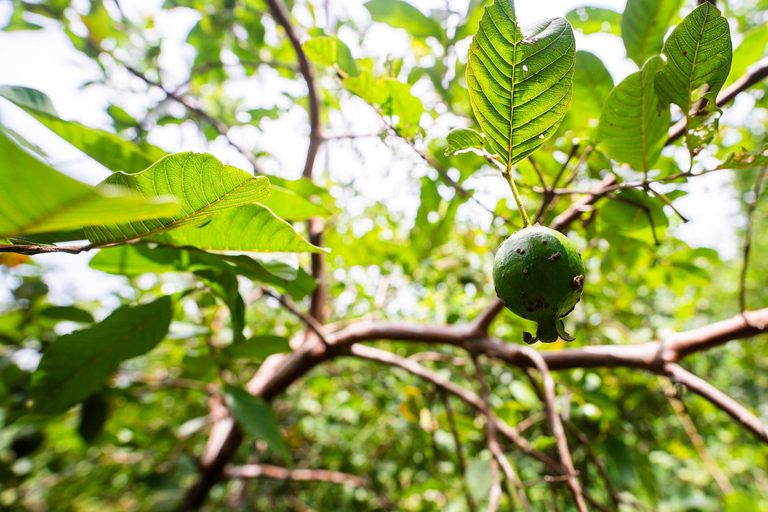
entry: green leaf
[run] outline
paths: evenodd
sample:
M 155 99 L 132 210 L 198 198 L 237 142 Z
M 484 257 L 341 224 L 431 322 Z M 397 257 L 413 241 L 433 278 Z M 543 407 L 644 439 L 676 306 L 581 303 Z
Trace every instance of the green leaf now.
M 102 431 L 108 417 L 109 411 L 109 402 L 103 393 L 96 393 L 91 395 L 83 402 L 80 414 L 80 421 L 77 431 L 80 436 L 86 444 L 93 444 Z
M 598 132 L 600 144 L 610 157 L 619 162 L 628 164 L 637 171 L 646 172 L 656 163 L 666 142 L 670 118 L 669 106 L 661 101 L 654 85 L 656 74 L 663 65 L 662 57 L 658 56 L 648 60 L 642 70 L 629 76 L 611 91 L 605 103 L 601 117 Z
M 472 108 L 486 139 L 486 146 L 508 169 L 541 147 L 545 140 L 555 132 L 562 121 L 571 98 L 575 56 L 575 44 L 573 32 L 568 22 L 562 18 L 547 19 L 520 29 L 517 22 L 513 3 L 509 0 L 497 0 L 485 11 L 478 31 L 471 43 L 466 74 Z
M 620 13 L 614 10 L 596 7 L 580 7 L 570 11 L 566 15 L 566 19 L 572 26 L 576 30 L 578 30 L 585 34 L 591 34 L 600 32 L 611 33 L 618 36 L 621 35 L 621 27 L 622 17 Z
M 327 217 L 330 213 L 326 208 L 310 200 L 296 192 L 273 184 L 271 184 L 269 198 L 260 202 L 265 206 L 271 209 L 276 216 L 289 221 L 297 221 L 306 220 L 313 217 Z
M 106 380 L 118 367 L 121 362 L 141 355 L 152 349 L 166 336 L 172 316 L 171 298 L 166 296 L 148 304 L 137 306 L 124 306 L 116 310 L 103 321 L 89 328 L 60 337 L 45 351 L 39 365 L 32 378 L 32 394 L 35 410 L 41 413 L 56 413 L 65 411 L 71 405 L 84 399 L 101 388 Z
M 146 144 L 140 146 L 113 133 L 88 127 L 76 122 L 62 120 L 56 114 L 51 102 L 45 94 L 37 90 L 18 86 L 1 86 L 0 91 L 1 96 L 13 102 L 48 128 L 84 153 L 112 171 L 122 170 L 129 173 L 139 172 L 164 156 L 165 152 L 159 148 Z
M 727 169 L 732 169 L 734 170 L 768 166 L 768 144 L 761 149 L 761 150 L 756 153 L 743 152 L 741 153 L 731 152 L 726 158 L 724 162 L 717 166 L 714 170 Z
M 391 78 L 383 78 L 378 81 L 373 92 L 372 103 L 379 106 L 381 114 L 392 118 L 396 115 L 398 119 L 395 127 L 402 136 L 409 137 L 419 132 L 419 124 L 421 116 L 424 112 L 423 102 L 411 93 L 411 86 Z
M 0 238 L 24 234 L 79 228 L 98 219 L 109 222 L 119 222 L 153 218 L 157 216 L 174 214 L 178 209 L 178 205 L 167 198 L 155 198 L 150 201 L 123 194 L 113 188 L 96 189 L 59 173 L 17 145 L 0 129 L 0 219 Z
M 235 343 L 244 340 L 243 331 L 245 324 L 245 304 L 239 292 L 237 276 L 233 271 L 227 270 L 212 271 L 210 270 L 199 270 L 194 273 L 206 283 L 213 293 L 221 299 L 227 306 L 230 312 L 231 324 L 232 324 L 233 338 Z
M 265 441 L 269 447 L 277 452 L 287 461 L 291 460 L 290 454 L 284 442 L 270 406 L 264 402 L 261 398 L 253 396 L 243 390 L 228 385 L 224 388 L 227 405 L 246 433 L 255 439 Z
M 444 36 L 444 31 L 438 22 L 431 18 L 425 15 L 419 10 L 408 3 L 400 0 L 373 0 L 364 4 L 370 13 L 373 21 L 385 23 L 392 27 L 405 29 L 410 36 L 423 39 L 430 36 L 434 37 L 441 41 Z
M 40 315 L 51 319 L 69 321 L 84 323 L 94 323 L 94 318 L 90 313 L 82 309 L 71 306 L 50 306 L 40 311 Z
M 223 355 L 230 358 L 246 358 L 250 359 L 263 360 L 273 354 L 290 352 L 291 348 L 287 338 L 271 335 L 265 335 L 263 336 L 257 336 L 236 344 L 229 345 L 222 350 Z
M 711 3 L 705 2 L 688 15 L 673 31 L 664 45 L 663 52 L 667 59 L 667 66 L 660 71 L 656 79 L 656 87 L 664 100 L 678 105 L 686 115 L 687 121 L 686 143 L 691 151 L 709 141 L 717 126 L 717 122 L 709 129 L 704 127 L 712 113 L 720 112 L 716 105 L 716 99 L 729 73 L 732 56 L 732 47 L 728 22 Z M 695 105 L 701 101 L 705 102 L 694 112 Z
M 302 238 L 289 223 L 277 217 L 267 207 L 257 204 L 250 204 L 225 212 L 213 216 L 210 222 L 201 227 L 180 229 L 151 236 L 148 240 L 167 245 L 178 247 L 192 247 L 204 250 L 217 251 L 276 252 L 328 252 L 328 250 L 314 246 Z
M 58 115 L 49 97 L 42 92 L 28 87 L 16 86 L 0 85 L 0 96 L 12 102 L 23 109 L 31 109 L 53 116 L 58 116 Z
M 743 40 L 733 52 L 731 69 L 725 85 L 730 85 L 746 73 L 749 67 L 758 62 L 768 51 L 768 26 L 762 25 L 753 28 L 746 33 Z
M 89 265 L 94 269 L 114 274 L 132 276 L 150 273 L 211 271 L 216 272 L 232 271 L 251 280 L 270 284 L 286 292 L 295 300 L 299 300 L 313 292 L 316 284 L 310 275 L 301 269 L 297 270 L 279 262 L 259 262 L 247 256 L 234 256 L 216 255 L 193 249 L 182 249 L 171 247 L 150 248 L 148 245 L 134 244 L 102 249 L 91 259 Z
M 613 78 L 601 60 L 593 54 L 585 51 L 576 51 L 575 71 L 573 80 L 574 86 L 573 98 L 569 112 L 576 114 L 587 122 L 591 119 L 599 120 L 607 98 L 614 86 Z
M 445 151 L 445 156 L 450 156 L 474 150 L 482 150 L 484 147 L 484 140 L 483 135 L 469 128 L 456 128 L 447 133 L 446 140 L 448 145 Z
M 358 76 L 360 73 L 347 45 L 337 38 L 322 36 L 320 37 L 315 37 L 305 42 L 302 46 L 307 57 L 313 61 L 328 66 L 337 66 L 345 75 L 353 77 Z
M 732 493 L 725 495 L 723 499 L 723 508 L 724 512 L 760 512 L 763 510 L 755 500 L 754 498 L 742 492 L 732 492 Z
M 612 199 L 600 209 L 598 219 L 598 227 L 600 234 L 610 242 L 617 241 L 622 244 L 624 238 L 630 238 L 650 244 L 655 244 L 654 231 L 657 238 L 661 238 L 669 222 L 663 210 L 664 203 L 659 199 L 648 196 L 645 192 L 634 189 L 626 189 L 615 195 L 619 199 Z
M 621 33 L 628 57 L 636 63 L 641 68 L 647 59 L 660 53 L 664 36 L 673 18 L 681 7 L 683 0 L 628 0 L 621 22 Z
M 161 196 L 171 196 L 177 199 L 182 207 L 173 216 L 153 218 L 142 222 L 104 224 L 86 228 L 86 236 L 93 244 L 104 244 L 130 240 L 205 222 L 210 219 L 213 214 L 264 199 L 269 195 L 269 180 L 264 177 L 255 177 L 242 170 L 224 165 L 211 155 L 186 152 L 167 156 L 140 173 L 135 174 L 115 173 L 102 182 L 98 187 L 117 187 L 131 191 L 146 198 Z

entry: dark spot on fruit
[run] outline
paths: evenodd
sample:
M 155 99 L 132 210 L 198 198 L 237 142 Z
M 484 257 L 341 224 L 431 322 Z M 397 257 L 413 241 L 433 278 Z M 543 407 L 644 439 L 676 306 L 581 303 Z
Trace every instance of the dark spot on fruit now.
M 535 309 L 528 307 L 530 308 L 526 308 L 526 311 L 531 312 L 535 311 L 533 310 Z
M 523 272 L 523 273 L 527 275 L 529 273 L 528 269 L 524 269 Z
M 521 248 L 517 248 L 516 251 L 519 255 L 520 254 L 522 253 L 522 249 Z
M 557 253 L 552 254 L 548 259 L 549 262 L 553 263 L 559 261 L 562 257 L 562 256 L 559 252 L 555 252 Z
M 547 240 L 542 240 L 542 244 L 547 244 Z
M 505 273 L 502 273 L 502 278 L 506 277 L 505 276 Z
M 581 251 L 579 249 L 578 254 L 580 258 L 582 255 Z
M 554 313 L 557 313 L 558 312 L 558 308 L 556 306 L 553 310 Z
M 574 278 L 572 282 L 572 288 L 577 291 L 581 291 L 583 289 L 584 281 L 584 277 L 583 275 L 579 275 L 575 277 Z
M 683 55 L 686 56 L 687 56 L 687 51 L 683 51 Z

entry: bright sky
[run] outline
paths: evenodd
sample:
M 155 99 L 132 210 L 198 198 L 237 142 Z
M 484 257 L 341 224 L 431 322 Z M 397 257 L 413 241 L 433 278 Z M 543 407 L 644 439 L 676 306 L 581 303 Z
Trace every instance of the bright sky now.
M 39 31 L 0 32 L 0 84 L 24 85 L 45 91 L 62 117 L 96 127 L 111 129 L 105 110 L 113 92 L 102 86 L 81 87 L 99 75 L 94 63 L 74 50 L 66 36 L 54 28 Z M 400 193 L 415 165 L 424 173 L 430 173 L 405 148 L 399 148 L 393 158 L 392 150 L 375 138 L 349 142 L 333 142 L 320 157 L 319 162 L 327 161 L 329 174 L 333 182 L 345 182 L 360 176 L 355 185 L 369 201 L 386 201 L 389 207 L 413 216 L 417 207 L 418 189 L 412 187 L 412 196 Z M 690 195 L 674 203 L 692 220 L 676 233 L 691 245 L 717 248 L 723 257 L 733 257 L 739 247 L 734 225 L 739 225 L 739 207 L 723 174 L 714 173 L 689 185 Z M 263 123 L 264 133 L 253 129 L 233 130 L 232 137 L 247 147 L 266 149 L 275 156 L 264 161 L 265 171 L 290 178 L 299 177 L 307 143 L 306 113 L 295 107 L 281 120 Z M 195 54 L 183 39 L 197 20 L 196 13 L 187 9 L 159 12 L 163 0 L 135 0 L 119 2 L 130 18 L 156 14 L 154 26 L 163 39 L 161 65 L 165 69 L 162 80 L 170 88 L 186 78 L 184 73 Z M 35 256 L 37 261 L 55 268 L 46 277 L 55 301 L 67 304 L 72 298 L 95 299 L 124 287 L 125 279 L 92 271 L 86 266 L 91 254 Z M 59 170 L 93 185 L 103 179 L 109 172 L 66 143 L 52 135 L 16 107 L 0 99 L 0 120 L 43 148 Z M 586 36 L 577 33 L 577 49 L 591 51 L 603 59 L 617 83 L 637 68 L 626 58 L 620 38 L 605 34 Z M 586 4 L 623 10 L 623 0 L 516 0 L 517 13 L 523 25 L 547 17 L 562 16 L 572 9 Z M 389 54 L 407 53 L 409 42 L 406 33 L 376 23 L 366 33 L 362 51 L 344 31 L 339 36 L 351 45 L 353 54 L 385 57 Z M 286 82 L 275 75 L 262 78 L 233 80 L 226 92 L 250 108 L 269 107 L 281 101 L 276 84 L 284 88 Z M 343 102 L 344 115 L 331 118 L 331 128 L 373 134 L 382 128 L 377 116 L 357 99 Z M 150 140 L 167 151 L 206 150 L 193 124 L 159 128 Z M 142 93 L 144 85 L 140 80 L 125 73 L 118 76 L 122 88 L 132 87 L 137 93 L 118 98 L 129 113 L 141 114 L 145 106 L 162 98 L 162 92 L 151 90 L 151 98 Z M 479 200 L 487 205 L 495 205 L 505 188 L 493 176 L 472 179 Z M 333 16 L 345 15 L 366 27 L 370 16 L 359 0 L 332 0 Z M 221 141 L 216 141 L 206 149 L 228 163 L 250 169 L 246 160 Z M 475 204 L 467 203 L 460 211 L 460 217 L 487 226 L 491 217 Z M 423 11 L 446 8 L 446 0 L 412 0 Z M 443 136 L 452 127 L 445 121 L 425 128 L 431 137 Z M 367 203 L 357 198 L 344 204 L 350 212 L 359 213 Z M 10 0 L 0 0 L 0 27 L 10 14 Z M 11 299 L 7 290 L 13 283 L 3 283 L 0 275 L 0 302 Z M 447 0 L 453 9 L 463 10 L 467 0 Z M 749 100 L 737 104 L 737 112 L 750 109 Z M 308 18 L 308 12 L 295 11 L 300 21 Z M 299 95 L 303 87 L 291 84 Z

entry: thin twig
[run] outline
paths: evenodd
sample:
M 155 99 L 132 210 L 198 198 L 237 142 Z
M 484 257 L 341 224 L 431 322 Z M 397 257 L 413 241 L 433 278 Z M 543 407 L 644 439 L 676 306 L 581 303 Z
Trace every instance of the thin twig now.
M 653 219 L 652 213 L 648 206 L 629 199 L 612 194 L 605 195 L 610 199 L 630 205 L 635 207 L 641 210 L 647 216 L 651 229 L 655 245 L 661 245 L 656 233 L 655 223 Z
M 472 359 L 475 369 L 478 382 L 480 386 L 483 406 L 483 412 L 487 418 L 486 431 L 488 448 L 491 454 L 491 471 L 492 483 L 489 498 L 488 512 L 495 512 L 498 508 L 498 503 L 501 493 L 497 462 L 502 467 L 507 481 L 515 487 L 518 497 L 527 511 L 531 512 L 531 506 L 524 489 L 511 464 L 501 449 L 496 436 L 495 417 L 490 404 L 489 391 L 481 368 L 476 358 L 473 354 Z
M 581 512 L 587 511 L 581 486 L 576 476 L 577 472 L 573 464 L 567 440 L 560 416 L 556 406 L 555 384 L 546 362 L 540 353 L 530 347 L 520 346 L 522 354 L 530 360 L 542 376 L 544 385 L 545 409 L 548 416 L 552 433 L 556 440 L 558 453 L 565 472 L 569 476 L 567 481 L 572 493 L 577 509 Z
M 768 444 L 768 427 L 764 424 L 752 413 L 729 396 L 699 377 L 689 372 L 676 363 L 666 363 L 663 368 L 663 373 L 675 382 L 679 382 L 695 393 L 706 399 L 725 412 L 762 441 Z
M 472 512 L 476 511 L 476 504 L 467 484 L 465 476 L 466 472 L 466 466 L 463 454 L 463 448 L 455 420 L 454 412 L 447 393 L 443 388 L 439 388 L 440 395 L 444 403 L 451 432 L 455 442 L 458 466 L 461 475 L 462 485 L 467 503 L 468 509 Z
M 322 325 L 317 320 L 311 316 L 303 313 L 298 310 L 289 299 L 283 295 L 275 293 L 265 287 L 261 287 L 261 292 L 265 295 L 274 298 L 285 308 L 300 319 L 309 329 L 315 333 L 324 344 L 327 344 Z
M 768 169 L 767 165 L 760 169 L 752 191 L 753 195 L 747 209 L 742 262 L 740 274 L 739 300 L 740 312 L 746 311 L 746 277 L 748 268 L 751 245 L 751 237 L 753 217 L 761 190 L 761 186 Z
M 728 478 L 722 470 L 715 459 L 709 451 L 701 435 L 700 435 L 683 402 L 679 396 L 673 384 L 665 376 L 658 376 L 659 382 L 673 410 L 680 421 L 689 439 L 707 468 L 710 474 L 720 488 L 723 494 L 727 495 L 734 492 L 734 489 Z
M 311 178 L 312 172 L 319 147 L 323 140 L 320 122 L 320 104 L 316 89 L 313 69 L 303 49 L 298 36 L 290 20 L 290 14 L 283 3 L 279 0 L 265 0 L 278 24 L 282 26 L 294 49 L 299 65 L 299 69 L 308 87 L 310 130 L 310 139 L 302 175 L 306 178 Z

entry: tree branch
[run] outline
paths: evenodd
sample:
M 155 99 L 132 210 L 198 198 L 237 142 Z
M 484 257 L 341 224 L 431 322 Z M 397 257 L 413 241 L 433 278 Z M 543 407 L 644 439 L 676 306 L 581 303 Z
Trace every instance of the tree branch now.
M 725 393 L 721 391 L 699 377 L 689 372 L 676 363 L 666 363 L 663 369 L 663 373 L 675 382 L 681 383 L 692 391 L 706 399 L 729 415 L 763 442 L 768 444 L 768 427 L 764 424 L 752 413 Z
M 323 140 L 320 121 L 320 105 L 315 84 L 314 72 L 300 42 L 297 34 L 290 20 L 290 14 L 283 3 L 279 0 L 266 0 L 275 21 L 282 26 L 293 47 L 297 57 L 300 71 L 308 87 L 310 130 L 310 140 L 302 176 L 310 179 L 319 147 Z
M 332 483 L 364 488 L 368 487 L 365 480 L 355 475 L 333 471 L 317 469 L 289 469 L 277 466 L 262 464 L 249 464 L 241 466 L 229 466 L 224 469 L 224 476 L 231 478 L 244 478 L 248 479 L 257 478 L 266 478 L 282 480 L 299 481 L 305 482 L 310 481 L 328 482 Z
M 523 486 L 510 462 L 504 454 L 498 442 L 496 434 L 496 417 L 490 404 L 489 390 L 476 356 L 471 356 L 481 391 L 482 412 L 487 418 L 486 430 L 488 447 L 492 457 L 492 476 L 493 482 L 489 499 L 489 511 L 495 511 L 498 507 L 498 497 L 501 491 L 498 479 L 498 467 L 496 461 L 502 468 L 508 483 L 513 485 L 522 504 L 526 511 L 531 512 L 531 506 Z M 495 504 L 492 508 L 491 503 Z
M 520 346 L 522 354 L 529 359 L 541 374 L 544 382 L 545 411 L 548 417 L 552 433 L 556 440 L 558 452 L 561 462 L 568 477 L 567 481 L 573 495 L 577 509 L 581 512 L 587 512 L 587 508 L 579 481 L 576 476 L 577 472 L 574 467 L 560 415 L 556 407 L 555 384 L 546 362 L 540 353 L 528 346 Z

